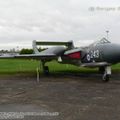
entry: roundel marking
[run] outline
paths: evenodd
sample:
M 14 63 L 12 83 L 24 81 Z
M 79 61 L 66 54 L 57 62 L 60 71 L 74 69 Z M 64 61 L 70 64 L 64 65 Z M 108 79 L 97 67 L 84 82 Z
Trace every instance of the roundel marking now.
M 89 54 L 87 54 L 87 60 L 90 61 L 91 59 Z

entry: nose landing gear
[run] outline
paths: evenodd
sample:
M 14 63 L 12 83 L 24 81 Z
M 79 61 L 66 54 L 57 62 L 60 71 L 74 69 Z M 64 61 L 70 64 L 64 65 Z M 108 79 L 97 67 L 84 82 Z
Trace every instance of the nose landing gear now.
M 106 66 L 104 71 L 103 78 L 102 77 L 103 82 L 108 82 L 110 80 L 111 72 L 111 67 L 110 66 Z

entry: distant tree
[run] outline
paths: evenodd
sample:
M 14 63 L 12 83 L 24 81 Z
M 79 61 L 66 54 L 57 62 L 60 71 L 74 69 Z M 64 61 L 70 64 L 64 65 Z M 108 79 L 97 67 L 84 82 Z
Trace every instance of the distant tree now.
M 20 54 L 33 54 L 34 53 L 33 49 L 28 49 L 24 48 L 20 50 Z M 46 50 L 48 48 L 38 48 L 39 53 L 40 52 Z
M 24 49 L 20 50 L 20 54 L 33 54 L 33 49 L 28 49 L 22 48 Z
M 0 50 L 0 53 L 9 53 L 9 51 L 7 50 Z

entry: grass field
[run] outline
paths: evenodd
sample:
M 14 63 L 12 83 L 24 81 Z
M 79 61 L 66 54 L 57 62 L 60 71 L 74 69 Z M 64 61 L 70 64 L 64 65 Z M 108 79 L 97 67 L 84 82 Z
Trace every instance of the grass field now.
M 31 73 L 29 74 L 34 73 L 32 74 L 36 73 L 36 67 L 37 69 L 40 65 L 40 62 L 39 61 L 31 60 L 20 60 L 16 59 L 18 60 L 14 59 L 1 59 L 0 62 L 0 75 L 9 74 L 25 73 L 28 73 L 26 74 Z M 74 73 L 79 72 L 97 72 L 97 69 L 93 69 L 85 68 L 78 67 L 71 65 L 60 64 L 54 61 L 48 63 L 47 64 L 49 67 L 51 73 L 58 72 L 76 72 Z M 120 64 L 119 64 L 112 66 L 113 73 L 114 72 L 120 72 Z M 41 71 L 42 73 L 42 70 Z

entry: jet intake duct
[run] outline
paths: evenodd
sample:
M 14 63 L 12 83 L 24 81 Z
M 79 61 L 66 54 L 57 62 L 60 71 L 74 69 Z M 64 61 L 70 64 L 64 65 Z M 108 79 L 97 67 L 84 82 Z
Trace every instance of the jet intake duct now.
M 64 53 L 64 56 L 67 56 L 68 58 L 75 59 L 81 59 L 81 49 L 72 49 L 74 50 L 69 50 Z
M 80 52 L 74 52 L 76 53 L 71 53 L 67 55 L 69 58 L 76 59 L 80 59 L 81 57 L 81 56 Z

